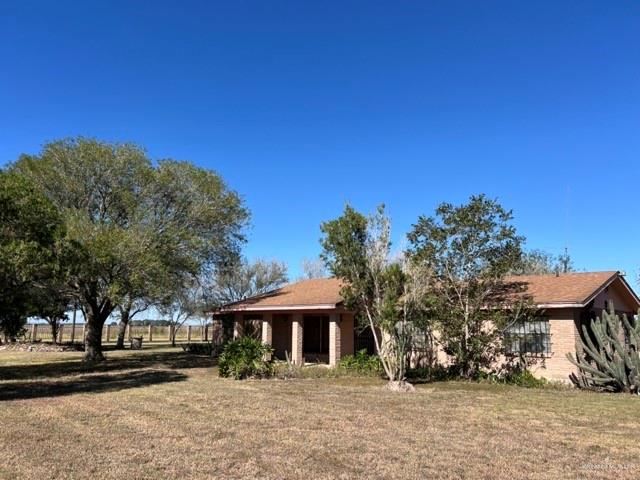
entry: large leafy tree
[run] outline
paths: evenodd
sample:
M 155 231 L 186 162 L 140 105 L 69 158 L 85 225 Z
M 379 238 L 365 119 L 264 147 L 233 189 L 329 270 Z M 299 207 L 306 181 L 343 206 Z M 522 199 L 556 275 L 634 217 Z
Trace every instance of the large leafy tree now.
M 321 225 L 323 236 L 321 242 L 323 250 L 321 256 L 332 274 L 344 281 L 341 293 L 347 307 L 357 312 L 359 322 L 369 327 L 372 331 L 377 352 L 389 381 L 388 388 L 395 390 L 413 390 L 406 381 L 407 354 L 411 345 L 412 334 L 419 323 L 423 324 L 426 316 L 428 299 L 429 273 L 420 264 L 412 263 L 403 255 L 400 261 L 394 261 L 391 257 L 390 222 L 381 205 L 373 215 L 367 217 L 347 205 L 342 216 Z
M 52 202 L 47 199 L 32 182 L 13 173 L 0 171 L 0 331 L 7 337 L 15 337 L 19 332 L 27 317 L 37 313 L 37 306 L 34 299 L 39 296 L 43 287 L 47 285 L 55 267 L 54 251 L 64 232 L 64 227 L 59 214 Z
M 520 264 L 522 252 L 521 247 L 524 238 L 518 235 L 512 223 L 512 212 L 505 209 L 495 200 L 490 199 L 483 195 L 470 197 L 468 203 L 456 206 L 446 202 L 438 206 L 433 217 L 420 217 L 408 236 L 411 246 L 411 256 L 414 261 L 422 263 L 434 273 L 436 280 L 431 286 L 438 306 L 434 311 L 445 352 L 450 355 L 462 376 L 471 377 L 494 360 L 501 347 L 500 336 L 510 318 L 509 312 L 522 310 L 513 308 L 513 292 L 503 278 Z
M 77 266 L 70 277 L 69 284 L 84 313 L 86 320 L 85 360 L 102 361 L 101 337 L 103 324 L 116 308 L 132 298 L 143 298 L 153 295 L 171 295 L 187 276 L 196 276 L 205 269 L 226 262 L 228 257 L 236 255 L 243 238 L 242 230 L 249 215 L 237 194 L 229 189 L 217 174 L 185 162 L 165 160 L 154 166 L 141 148 L 132 144 L 114 144 L 78 137 L 47 144 L 39 155 L 24 155 L 13 165 L 16 171 L 35 182 L 60 211 L 67 228 L 66 240 L 77 246 Z

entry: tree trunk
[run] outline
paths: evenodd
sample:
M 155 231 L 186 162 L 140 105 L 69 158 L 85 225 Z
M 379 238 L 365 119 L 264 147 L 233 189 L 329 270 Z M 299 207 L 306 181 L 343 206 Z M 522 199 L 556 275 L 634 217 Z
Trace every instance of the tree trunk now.
M 58 341 L 58 324 L 57 320 L 48 320 L 50 327 L 52 335 L 52 343 L 57 345 Z
M 115 349 L 124 349 L 125 336 L 127 327 L 129 323 L 129 312 L 121 312 L 121 316 L 120 321 L 118 327 L 118 333 L 116 345 Z
M 465 323 L 463 332 L 462 347 L 462 356 L 463 354 L 461 369 L 463 378 L 470 379 L 471 375 L 469 360 L 468 345 L 469 333 L 467 316 L 465 314 Z
M 84 360 L 88 362 L 100 362 L 105 359 L 102 353 L 102 334 L 103 326 L 106 320 L 107 316 L 101 316 L 90 313 L 86 321 L 85 348 Z

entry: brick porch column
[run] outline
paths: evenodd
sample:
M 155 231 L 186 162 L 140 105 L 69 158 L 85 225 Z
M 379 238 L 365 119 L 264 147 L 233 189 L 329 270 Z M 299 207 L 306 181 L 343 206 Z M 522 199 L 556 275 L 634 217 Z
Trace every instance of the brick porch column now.
M 234 340 L 239 338 L 243 336 L 244 332 L 244 321 L 243 314 L 241 313 L 235 313 L 234 316 L 234 327 L 233 336 Z
M 293 363 L 299 365 L 303 365 L 303 318 L 302 314 L 294 313 L 292 316 L 292 343 L 291 352 L 292 356 L 291 358 Z
M 217 345 L 221 344 L 223 341 L 223 329 L 222 320 L 213 316 L 210 330 L 211 342 Z
M 330 315 L 329 324 L 329 363 L 330 367 L 336 367 L 341 357 L 341 335 L 340 314 L 336 313 Z
M 262 326 L 262 343 L 268 345 L 272 346 L 273 328 L 273 317 L 271 313 L 266 313 L 263 315 Z M 270 360 L 272 355 L 268 355 L 268 359 L 267 357 L 266 360 Z

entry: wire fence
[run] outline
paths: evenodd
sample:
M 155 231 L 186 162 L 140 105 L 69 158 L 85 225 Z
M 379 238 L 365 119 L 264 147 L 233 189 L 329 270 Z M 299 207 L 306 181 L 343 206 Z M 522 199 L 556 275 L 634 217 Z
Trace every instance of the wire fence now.
M 176 327 L 170 326 L 158 326 L 152 325 L 144 326 L 127 326 L 124 337 L 126 342 L 133 338 L 142 338 L 144 342 L 152 342 L 167 343 L 171 341 L 171 334 Z M 209 324 L 204 326 L 198 325 L 183 325 L 177 328 L 175 335 L 176 342 L 186 343 L 191 342 L 200 342 L 211 341 L 213 334 L 213 326 Z M 57 333 L 57 343 L 74 342 L 82 342 L 85 334 L 85 324 L 79 324 L 74 325 L 69 324 L 62 324 Z M 27 340 L 49 342 L 53 340 L 52 330 L 48 324 L 27 324 L 26 329 Z M 119 325 L 104 325 L 102 333 L 102 343 L 116 343 L 119 331 Z

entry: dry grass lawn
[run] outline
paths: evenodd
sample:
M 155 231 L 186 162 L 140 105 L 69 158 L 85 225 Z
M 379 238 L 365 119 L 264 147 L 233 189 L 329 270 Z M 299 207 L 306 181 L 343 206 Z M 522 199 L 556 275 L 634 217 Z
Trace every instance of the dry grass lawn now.
M 208 359 L 186 355 L 176 349 L 163 348 L 141 352 L 110 352 L 105 366 L 89 370 L 82 365 L 79 353 L 0 353 L 0 478 L 61 479 L 296 478 L 314 479 L 331 478 L 534 478 L 557 479 L 580 478 L 637 478 L 640 474 L 640 397 L 555 390 L 529 390 L 512 387 L 451 382 L 419 386 L 415 395 L 384 392 L 378 379 L 337 379 L 238 381 L 220 379 Z

